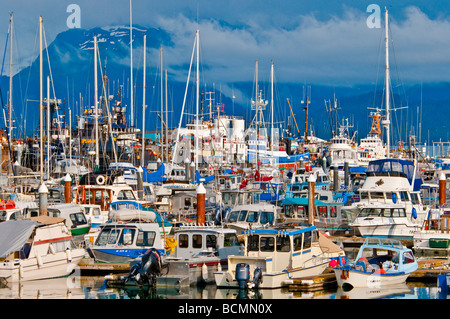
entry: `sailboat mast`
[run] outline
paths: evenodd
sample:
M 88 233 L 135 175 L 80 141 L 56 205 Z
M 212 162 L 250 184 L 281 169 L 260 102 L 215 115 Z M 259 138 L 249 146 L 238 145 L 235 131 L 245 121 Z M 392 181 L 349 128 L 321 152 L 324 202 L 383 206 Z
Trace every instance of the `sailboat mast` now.
M 274 96 L 273 98 L 274 91 L 273 87 L 274 77 L 274 65 L 272 60 L 271 69 L 271 145 L 272 159 L 273 157 L 273 153 L 274 135 L 273 124 L 273 120 L 274 112 L 273 114 L 274 108 Z
M 142 114 L 142 137 L 141 166 L 144 167 L 145 163 L 145 113 L 146 105 L 145 101 L 146 97 L 145 95 L 146 85 L 146 36 L 144 33 L 143 40 L 143 91 L 143 104 L 142 109 L 143 107 Z
M 10 17 L 10 72 L 9 99 L 9 136 L 8 136 L 10 148 L 12 144 L 12 108 L 13 102 L 12 104 L 13 99 L 12 95 L 13 91 L 13 74 L 12 70 L 13 58 L 13 15 L 11 12 Z M 12 159 L 12 156 L 9 157 Z
M 385 76 L 386 94 L 385 99 L 386 97 L 386 118 L 384 122 L 386 130 L 387 140 L 387 158 L 390 158 L 390 103 L 390 81 L 389 58 L 389 46 L 388 15 L 388 11 L 385 7 L 385 54 L 386 72 Z
M 41 15 L 39 18 L 39 36 L 40 58 L 40 91 L 39 114 L 40 137 L 40 181 L 42 185 L 43 183 L 43 157 L 44 159 L 43 152 L 43 97 L 43 42 L 42 44 L 43 20 Z
M 165 124 L 165 136 L 166 154 L 166 158 L 167 162 L 169 161 L 169 157 L 168 130 L 168 91 L 167 84 L 168 78 L 167 73 L 167 69 L 165 69 L 165 106 L 166 112 L 165 110 L 166 115 Z
M 133 92 L 134 88 L 133 79 L 133 49 L 132 40 L 133 42 L 132 35 L 132 0 L 130 0 L 130 90 L 130 113 L 131 111 L 130 117 L 131 127 L 135 126 L 134 125 L 134 96 Z
M 199 114 L 199 62 L 199 31 L 197 28 L 196 35 L 196 66 L 196 121 L 196 125 L 195 132 L 196 130 L 195 143 L 195 169 L 197 172 L 198 168 L 198 159 L 199 155 L 198 150 L 198 130 L 199 120 L 198 122 Z
M 164 162 L 164 151 L 163 134 L 164 127 L 163 106 L 163 100 L 164 102 L 163 95 L 163 49 L 161 44 L 160 49 L 160 90 L 161 96 L 160 101 L 161 117 L 160 115 L 161 123 L 160 141 L 161 147 L 161 161 Z
M 51 77 L 47 76 L 47 123 L 47 168 L 48 180 L 50 176 L 50 78 Z
M 94 86 L 95 112 L 95 116 L 94 114 L 95 120 L 95 147 L 96 151 L 95 164 L 95 168 L 98 169 L 99 167 L 99 142 L 98 121 L 98 89 L 97 80 L 98 82 L 97 75 L 97 36 L 94 36 Z

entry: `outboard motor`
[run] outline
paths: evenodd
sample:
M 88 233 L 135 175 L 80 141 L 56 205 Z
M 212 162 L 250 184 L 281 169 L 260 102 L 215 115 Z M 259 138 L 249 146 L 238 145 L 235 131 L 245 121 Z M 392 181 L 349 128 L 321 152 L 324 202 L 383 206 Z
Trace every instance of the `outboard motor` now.
M 242 263 L 240 263 L 236 265 L 235 277 L 239 285 L 239 289 L 245 289 L 250 278 L 250 267 L 248 264 Z
M 133 279 L 140 285 L 149 283 L 152 287 L 155 283 L 157 275 L 158 277 L 161 273 L 162 265 L 161 258 L 158 251 L 154 248 L 151 248 L 138 260 L 131 266 L 129 274 L 125 281 L 130 281 L 128 280 Z
M 253 283 L 255 288 L 258 289 L 259 286 L 262 281 L 262 271 L 261 267 L 256 267 L 254 273 L 254 275 L 252 283 Z

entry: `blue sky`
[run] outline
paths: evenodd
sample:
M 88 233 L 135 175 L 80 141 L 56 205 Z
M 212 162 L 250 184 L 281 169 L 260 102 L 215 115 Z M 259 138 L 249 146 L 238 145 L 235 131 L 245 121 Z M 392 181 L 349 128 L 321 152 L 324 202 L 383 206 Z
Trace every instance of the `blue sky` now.
M 208 66 L 204 75 L 207 81 L 224 83 L 222 89 L 227 90 L 227 83 L 253 80 L 255 60 L 259 61 L 261 81 L 269 79 L 270 61 L 274 61 L 277 81 L 349 86 L 376 83 L 383 75 L 383 29 L 368 28 L 366 21 L 370 14 L 366 12 L 368 4 L 376 4 L 381 8 L 382 28 L 384 23 L 383 6 L 389 6 L 392 42 L 391 63 L 393 74 L 406 83 L 450 81 L 450 4 L 445 1 L 410 1 L 320 0 L 316 1 L 298 0 L 199 0 L 195 1 L 177 0 L 156 1 L 152 0 L 133 0 L 133 23 L 168 30 L 172 37 L 175 46 L 165 49 L 165 63 L 172 72 L 176 73 L 177 66 L 189 63 L 196 26 L 200 28 L 202 62 Z M 25 0 L 11 1 L 1 0 L 0 27 L 0 49 L 2 50 L 8 27 L 10 11 L 14 12 L 14 17 L 19 65 L 25 65 L 36 56 L 35 48 L 39 15 L 43 16 L 47 39 L 50 43 L 58 33 L 68 30 L 66 21 L 70 14 L 66 11 L 69 4 L 76 4 L 80 7 L 81 28 L 88 29 L 92 27 L 129 24 L 129 0 L 69 0 Z M 185 78 L 182 72 L 178 76 L 181 81 Z

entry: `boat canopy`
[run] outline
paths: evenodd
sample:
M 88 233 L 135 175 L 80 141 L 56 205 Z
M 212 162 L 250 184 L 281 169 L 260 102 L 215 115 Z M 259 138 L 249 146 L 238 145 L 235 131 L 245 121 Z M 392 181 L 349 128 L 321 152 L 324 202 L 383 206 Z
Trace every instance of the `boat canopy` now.
M 13 220 L 7 221 L 0 223 L 0 258 L 4 258 L 8 256 L 12 252 L 20 251 L 23 247 L 26 242 L 30 237 L 34 229 L 39 223 L 30 219 L 23 219 L 21 220 Z
M 144 182 L 153 183 L 166 181 L 167 179 L 168 178 L 164 177 L 165 173 L 165 165 L 162 163 L 158 169 L 154 172 L 149 172 L 148 168 L 142 167 L 143 171 L 143 180 Z
M 317 229 L 316 226 L 309 226 L 311 227 L 299 228 L 296 227 L 292 228 L 276 228 L 262 229 L 264 228 L 258 229 L 251 229 L 243 231 L 242 233 L 247 235 L 260 234 L 274 234 L 282 236 L 291 236 L 303 233 L 312 231 Z
M 305 206 L 309 205 L 309 199 L 305 197 L 297 197 L 293 198 L 286 198 L 281 201 L 282 206 L 288 205 L 292 205 Z M 335 202 L 324 202 L 317 199 L 314 199 L 314 205 L 317 206 L 317 205 L 322 206 L 330 206 L 343 205 L 342 201 L 337 203 Z
M 369 162 L 366 173 L 368 176 L 371 175 L 403 176 L 407 178 L 414 191 L 419 191 L 422 181 L 418 174 L 415 174 L 415 167 L 413 162 L 408 160 L 394 159 L 390 158 L 388 159 L 384 159 L 376 160 Z

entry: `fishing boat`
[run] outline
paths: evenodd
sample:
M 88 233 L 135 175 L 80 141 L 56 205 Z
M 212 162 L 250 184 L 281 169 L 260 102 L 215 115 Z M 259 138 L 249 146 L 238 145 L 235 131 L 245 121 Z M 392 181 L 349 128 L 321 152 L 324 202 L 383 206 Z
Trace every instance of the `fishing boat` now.
M 314 223 L 319 230 L 324 231 L 328 231 L 330 235 L 335 235 L 352 234 L 354 233 L 353 229 L 349 226 L 349 217 L 340 209 L 344 206 L 343 202 L 330 202 L 322 201 L 316 198 L 314 200 Z M 282 210 L 280 214 L 280 218 L 276 221 L 279 223 L 307 223 L 310 221 L 309 214 L 309 200 L 306 196 L 305 198 L 286 198 L 281 201 Z
M 228 255 L 243 255 L 243 249 L 238 240 L 235 230 L 220 227 L 210 226 L 199 226 L 186 224 L 182 226 L 174 232 L 174 239 L 177 244 L 173 253 L 164 259 L 168 265 L 168 276 L 188 276 L 190 285 L 215 283 L 214 273 L 221 269 L 226 269 L 228 265 L 227 261 Z
M 292 279 L 320 274 L 328 267 L 328 263 L 334 258 L 345 255 L 343 250 L 327 238 L 319 233 L 315 226 L 287 226 L 283 227 L 273 227 L 265 229 L 248 230 L 244 231 L 244 256 L 232 255 L 228 257 L 228 270 L 214 273 L 218 288 L 237 287 L 244 289 L 250 285 L 259 288 L 280 288 L 292 283 Z
M 358 149 L 358 159 L 359 165 L 363 166 L 367 166 L 370 161 L 380 159 L 386 158 L 387 150 L 386 146 L 381 138 L 382 134 L 380 125 L 382 117 L 378 108 L 375 112 L 371 112 L 370 117 L 372 117 L 372 124 L 371 129 L 368 134 L 365 138 L 361 139 Z
M 110 204 L 111 210 L 108 217 L 111 221 L 100 226 L 100 232 L 92 239 L 88 239 L 94 243 L 88 248 L 90 253 L 97 262 L 127 262 L 142 255 L 148 250 L 154 248 L 163 256 L 166 255 L 165 244 L 162 238 L 166 231 L 170 233 L 170 226 L 165 227 L 166 223 L 162 222 L 162 231 L 158 222 L 158 214 L 153 211 L 147 210 L 143 210 L 141 205 L 134 201 L 118 201 Z
M 348 215 L 356 216 L 351 226 L 355 228 L 364 236 L 373 236 L 406 237 L 412 239 L 413 233 L 420 228 L 427 214 L 420 195 L 420 186 L 423 182 L 417 174 L 414 162 L 400 159 L 387 158 L 385 159 L 371 161 L 368 166 L 366 173 L 366 179 L 359 190 L 360 200 L 342 208 Z M 392 208 L 392 215 L 387 211 Z
M 413 248 L 417 256 L 431 256 L 437 258 L 447 258 L 450 254 L 450 208 L 447 204 L 436 209 L 430 209 L 428 217 L 424 222 L 421 228 L 414 233 L 413 238 Z
M 89 232 L 91 226 L 87 219 L 82 206 L 68 203 L 63 203 L 61 204 L 48 205 L 47 212 L 48 216 L 52 217 L 63 218 L 67 227 L 71 233 L 73 237 L 83 236 Z M 36 208 L 26 208 L 24 211 L 24 216 L 28 218 L 33 217 L 39 216 L 40 212 L 38 207 Z
M 418 264 L 411 249 L 404 247 L 399 240 L 380 238 L 367 238 L 361 247 L 354 262 L 350 263 L 346 263 L 342 266 L 338 266 L 334 268 L 335 275 L 337 280 L 338 286 L 345 288 L 356 288 L 363 287 L 384 289 L 382 288 L 404 283 L 409 275 L 418 269 Z
M 86 253 L 85 249 L 76 247 L 72 240 L 72 235 L 64 223 L 64 219 L 45 216 L 38 216 L 33 218 L 11 221 L 7 221 L 0 224 L 0 278 L 8 282 L 13 282 L 52 278 L 66 276 L 70 274 L 78 264 Z
M 360 233 L 361 237 L 381 237 L 403 239 L 412 239 L 416 231 L 420 230 L 421 225 L 412 221 L 413 218 L 408 216 L 406 212 L 406 208 L 402 204 L 386 203 L 388 204 L 381 203 L 377 204 L 367 205 L 361 209 L 355 220 L 351 223 L 349 225 Z
M 101 211 L 101 209 L 100 205 L 90 204 L 82 204 L 84 205 L 80 205 L 84 210 L 85 215 L 87 219 L 91 226 L 89 231 L 91 232 L 95 232 L 99 231 L 99 229 L 100 225 L 106 223 L 108 220 L 108 214 L 105 212 Z
M 229 213 L 225 218 L 223 225 L 228 228 L 235 229 L 238 234 L 240 234 L 244 231 L 248 229 L 253 229 L 272 226 L 275 222 L 278 215 L 279 207 L 272 204 L 262 202 L 257 204 L 238 205 L 231 209 Z

